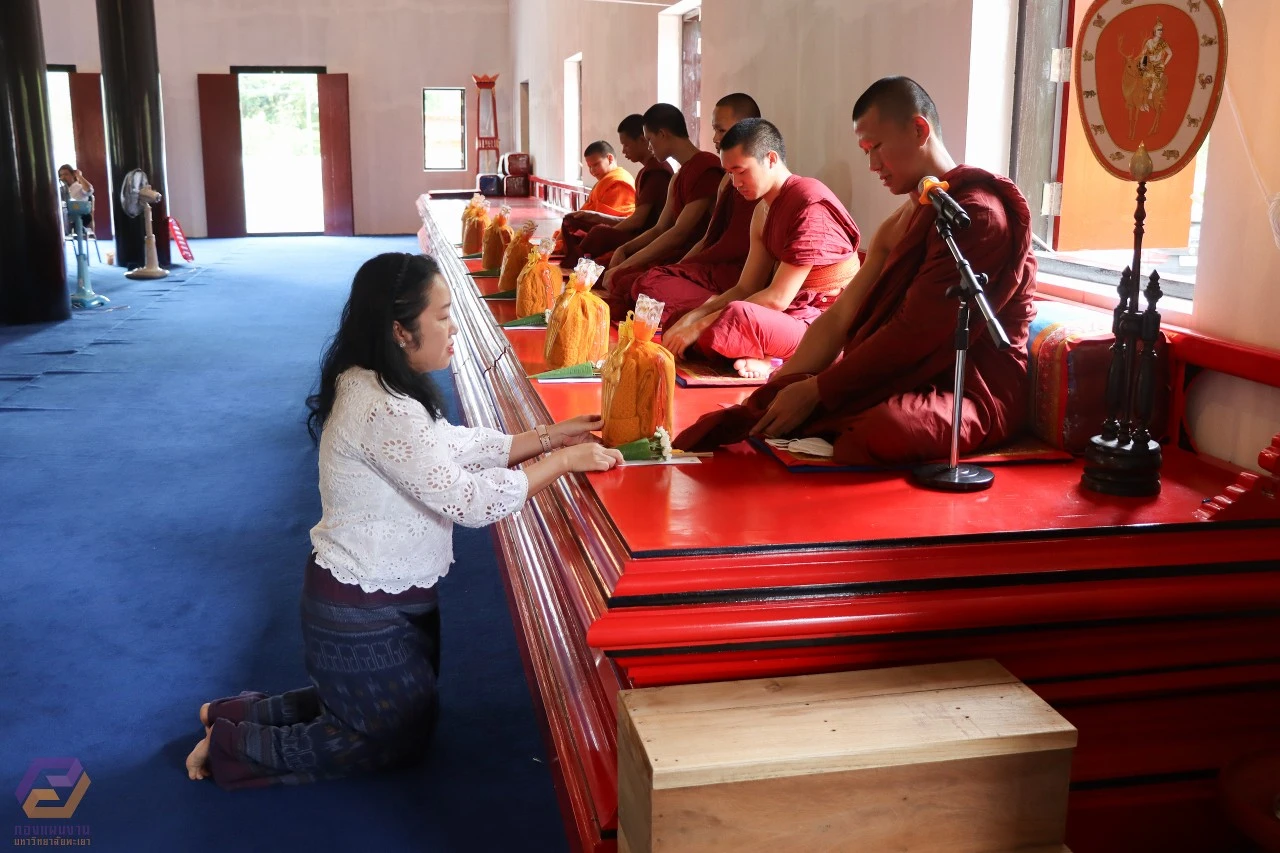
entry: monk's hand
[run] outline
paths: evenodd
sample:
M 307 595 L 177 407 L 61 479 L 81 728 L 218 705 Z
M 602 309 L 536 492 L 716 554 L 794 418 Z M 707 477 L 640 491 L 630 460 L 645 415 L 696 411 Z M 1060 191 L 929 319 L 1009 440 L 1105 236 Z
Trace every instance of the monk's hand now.
M 675 357 L 684 357 L 688 349 L 693 346 L 718 315 L 703 317 L 698 317 L 694 312 L 684 316 L 668 330 L 664 331 L 662 337 L 662 345 L 670 351 Z
M 790 384 L 778 393 L 764 415 L 751 430 L 751 434 L 779 438 L 788 436 L 810 417 L 821 401 L 816 376 Z
M 603 417 L 599 414 L 582 415 L 559 422 L 550 427 L 548 431 L 552 438 L 561 446 L 571 446 L 597 440 L 592 433 L 603 429 Z
M 614 250 L 607 268 L 611 270 L 615 269 L 622 265 L 627 259 L 626 245 Z

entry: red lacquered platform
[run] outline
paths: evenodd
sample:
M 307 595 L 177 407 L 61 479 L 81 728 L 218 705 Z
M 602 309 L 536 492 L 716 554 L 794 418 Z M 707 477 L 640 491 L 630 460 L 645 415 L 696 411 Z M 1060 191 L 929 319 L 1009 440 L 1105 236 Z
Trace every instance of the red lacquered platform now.
M 617 806 L 614 694 L 625 687 L 992 657 L 1030 685 L 1081 730 L 1074 768 L 1067 842 L 1075 853 L 1231 850 L 1236 840 L 1216 802 L 1216 775 L 1241 755 L 1280 745 L 1280 514 L 1268 503 L 1248 517 L 1203 512 L 1207 499 L 1229 494 L 1241 471 L 1174 447 L 1166 449 L 1162 493 L 1151 500 L 1110 498 L 1080 489 L 1081 462 L 1000 466 L 991 490 L 966 496 L 918 489 L 901 472 L 794 474 L 744 443 L 695 465 L 640 467 L 563 479 L 495 530 L 533 691 L 543 715 L 571 840 L 581 850 L 614 850 Z M 497 323 L 514 317 L 514 303 L 480 300 L 497 282 L 469 277 L 463 262 L 441 251 L 461 329 L 454 368 L 469 421 L 517 432 L 543 421 L 600 410 L 599 384 L 542 384 L 526 378 L 544 369 L 542 330 L 501 330 Z M 675 403 L 676 428 L 746 396 L 749 388 L 678 388 Z M 432 245 L 453 245 L 463 201 L 430 202 Z M 512 218 L 540 217 L 539 234 L 555 229 L 559 216 L 525 200 Z

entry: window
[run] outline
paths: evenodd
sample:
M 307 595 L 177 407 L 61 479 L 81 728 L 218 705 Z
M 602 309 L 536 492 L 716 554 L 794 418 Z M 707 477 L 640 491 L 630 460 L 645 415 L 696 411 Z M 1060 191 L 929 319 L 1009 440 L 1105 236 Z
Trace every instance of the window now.
M 1071 45 L 1090 4 L 1082 2 L 1021 0 L 1012 152 L 1010 173 L 1031 206 L 1040 271 L 1115 288 L 1121 269 L 1132 262 L 1133 222 L 1136 184 L 1114 179 L 1097 164 L 1089 148 L 1069 83 L 1071 55 L 1054 49 Z M 1207 149 L 1205 145 L 1194 164 L 1167 180 L 1149 183 L 1142 260 L 1143 283 L 1154 269 L 1159 271 L 1165 294 L 1191 300 L 1194 287 Z
M 462 171 L 467 168 L 466 145 L 465 88 L 423 88 L 423 101 L 424 171 Z

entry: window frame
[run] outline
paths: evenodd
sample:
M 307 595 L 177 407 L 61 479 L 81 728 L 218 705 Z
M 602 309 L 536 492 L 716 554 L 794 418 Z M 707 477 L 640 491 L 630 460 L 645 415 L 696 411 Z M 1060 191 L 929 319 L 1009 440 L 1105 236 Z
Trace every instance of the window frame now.
M 423 169 L 423 173 L 444 173 L 467 172 L 470 167 L 467 147 L 468 131 L 466 100 L 467 88 L 462 86 L 423 86 L 422 91 L 422 101 Z M 428 161 L 428 147 L 426 131 L 426 98 L 429 93 L 443 91 L 457 92 L 460 96 L 460 118 L 461 166 L 431 166 Z

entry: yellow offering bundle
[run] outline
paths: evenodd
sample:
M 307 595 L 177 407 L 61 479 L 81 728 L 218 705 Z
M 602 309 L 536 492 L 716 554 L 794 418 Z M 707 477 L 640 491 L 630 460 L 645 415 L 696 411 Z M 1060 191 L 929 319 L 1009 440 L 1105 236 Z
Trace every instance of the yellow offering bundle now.
M 480 253 L 483 249 L 484 235 L 489 223 L 488 205 L 483 195 L 475 194 L 464 209 L 462 217 L 462 254 L 467 255 Z
M 643 295 L 638 298 L 636 307 L 619 326 L 618 343 L 608 355 L 602 370 L 602 413 L 604 421 L 602 439 L 606 446 L 616 447 L 655 435 L 659 427 L 671 435 L 675 380 L 674 357 L 666 348 L 651 340 L 659 324 L 663 303 Z
M 485 227 L 482 254 L 482 268 L 486 270 L 498 269 L 504 261 L 505 253 L 513 238 L 512 229 L 509 224 L 510 209 L 506 204 L 499 208 L 499 214 Z
M 608 352 L 609 334 L 609 306 L 599 297 L 589 291 L 605 268 L 587 259 L 582 259 L 573 272 L 551 311 L 548 320 L 544 354 L 549 367 L 555 369 L 588 362 L 593 363 L 601 361 Z
M 554 245 L 554 240 L 546 237 L 530 252 L 528 260 L 518 278 L 516 301 L 517 317 L 524 317 L 543 313 L 552 308 L 564 285 L 563 273 L 559 266 L 551 263 L 549 259 Z
M 533 247 L 532 237 L 537 225 L 533 220 L 527 220 L 512 238 L 502 260 L 499 281 L 499 291 L 515 291 L 519 277 L 527 262 Z

